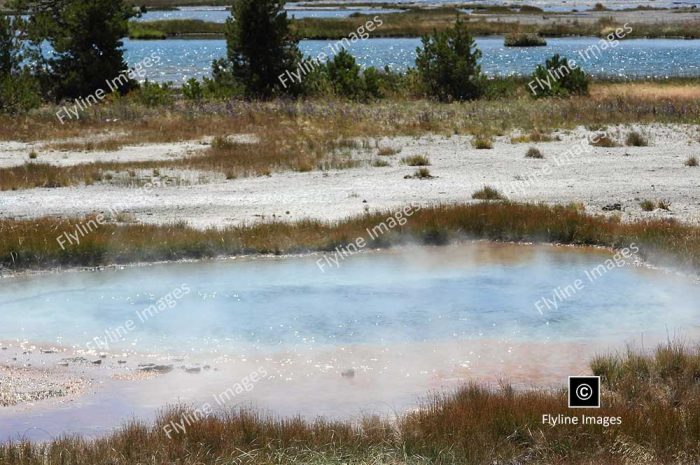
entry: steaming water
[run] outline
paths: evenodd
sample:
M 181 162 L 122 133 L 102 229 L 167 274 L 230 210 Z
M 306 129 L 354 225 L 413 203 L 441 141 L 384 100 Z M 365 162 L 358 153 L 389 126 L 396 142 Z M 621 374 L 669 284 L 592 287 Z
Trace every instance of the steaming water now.
M 129 362 L 118 366 L 115 358 L 107 358 L 99 368 L 83 367 L 88 376 L 103 373 L 98 391 L 63 405 L 51 405 L 32 410 L 0 409 L 0 441 L 22 435 L 40 440 L 66 433 L 101 435 L 132 417 L 151 421 L 157 409 L 177 401 L 197 406 L 262 366 L 270 375 L 239 400 L 284 415 L 352 417 L 362 413 L 388 414 L 410 408 L 431 389 L 450 389 L 469 379 L 494 382 L 502 377 L 523 384 L 564 384 L 567 375 L 584 372 L 592 354 L 644 341 L 647 348 L 671 335 L 692 339 L 700 335 L 700 286 L 693 280 L 632 265 L 617 267 L 592 280 L 586 275 L 610 257 L 610 253 L 562 248 L 475 243 L 441 248 L 420 247 L 357 255 L 340 261 L 341 267 L 319 270 L 316 257 L 271 259 L 245 259 L 147 266 L 97 272 L 71 272 L 0 280 L 0 340 L 80 347 L 134 319 L 135 324 L 122 340 L 110 339 L 110 352 Z M 113 381 L 110 376 L 131 374 L 143 358 L 176 364 L 174 372 L 144 381 Z M 191 292 L 161 313 L 140 321 L 134 316 L 184 284 Z M 540 313 L 534 303 L 544 297 L 555 300 L 554 291 L 574 284 L 579 278 L 582 285 L 566 299 Z M 179 357 L 186 363 L 210 364 L 217 369 L 191 375 L 179 369 Z M 353 367 L 356 373 L 352 378 L 340 376 L 342 371 Z M 39 353 L 32 366 L 43 363 Z
M 616 48 L 603 51 L 599 57 L 582 62 L 577 53 L 599 42 L 598 38 L 549 38 L 547 47 L 512 48 L 503 46 L 503 37 L 479 37 L 476 42 L 483 54 L 480 61 L 483 71 L 490 75 L 529 75 L 537 66 L 556 53 L 578 60 L 578 64 L 589 73 L 600 76 L 633 77 L 700 76 L 700 40 L 652 39 L 623 40 Z M 160 64 L 147 70 L 147 77 L 151 80 L 180 83 L 192 77 L 210 76 L 212 60 L 226 56 L 225 42 L 220 40 L 172 39 L 161 41 L 125 41 L 127 60 L 132 66 L 155 52 L 163 58 Z M 349 49 L 361 65 L 400 70 L 414 66 L 416 49 L 420 44 L 420 40 L 411 38 L 375 38 L 355 43 Z M 305 40 L 300 43 L 301 51 L 308 56 L 316 56 L 322 51 L 328 52 L 328 46 L 337 41 Z
M 615 269 L 594 283 L 584 279 L 588 287 L 543 316 L 534 307 L 536 301 L 573 282 L 602 261 L 601 254 L 479 246 L 433 250 L 415 249 L 401 253 L 367 254 L 347 259 L 340 268 L 321 272 L 314 259 L 252 260 L 176 264 L 122 269 L 118 271 L 67 273 L 31 278 L 11 279 L 1 283 L 0 339 L 19 339 L 79 346 L 134 319 L 137 328 L 112 347 L 147 352 L 187 353 L 192 352 L 236 353 L 241 346 L 267 350 L 313 344 L 331 346 L 348 344 L 423 342 L 481 338 L 531 340 L 619 339 L 638 335 L 645 331 L 695 327 L 700 320 L 696 304 L 700 299 L 700 288 L 634 267 Z M 141 323 L 135 315 L 184 284 L 192 291 L 174 307 Z

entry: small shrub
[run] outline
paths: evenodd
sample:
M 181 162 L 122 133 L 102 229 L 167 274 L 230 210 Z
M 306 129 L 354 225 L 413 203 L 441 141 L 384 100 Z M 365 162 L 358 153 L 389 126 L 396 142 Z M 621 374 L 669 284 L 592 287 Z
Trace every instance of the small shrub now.
M 538 65 L 532 75 L 528 85 L 528 90 L 535 98 L 544 97 L 564 97 L 572 95 L 588 95 L 590 79 L 581 68 L 572 66 L 569 62 L 567 58 L 563 58 L 556 54 L 551 58 L 546 60 L 545 65 Z
M 627 146 L 632 146 L 637 147 L 648 146 L 648 140 L 638 132 L 634 131 L 628 133 L 625 142 Z
M 172 91 L 167 83 L 160 84 L 151 82 L 146 80 L 135 93 L 137 100 L 148 107 L 152 107 L 166 105 L 172 103 L 173 99 Z
M 653 201 L 647 200 L 642 200 L 644 201 L 640 202 L 640 207 L 641 207 L 643 211 L 645 211 L 649 212 L 654 210 L 655 208 L 655 204 Z
M 202 100 L 204 96 L 204 92 L 202 87 L 197 79 L 192 78 L 183 84 L 182 91 L 183 95 L 186 99 L 194 101 L 198 101 Z
M 494 188 L 489 186 L 485 186 L 485 187 L 477 191 L 472 194 L 472 198 L 478 200 L 506 200 L 506 197 L 501 194 L 498 190 Z
M 37 159 L 38 156 L 36 152 L 34 151 L 32 151 L 31 153 L 30 151 L 29 158 L 33 160 L 36 159 Z
M 532 148 L 529 148 L 525 156 L 527 158 L 541 159 L 544 158 L 544 157 L 542 153 L 539 149 L 535 147 L 530 147 Z
M 490 137 L 482 136 L 476 136 L 472 141 L 472 146 L 476 149 L 492 149 L 493 147 L 493 142 Z
M 410 166 L 430 166 L 430 161 L 426 156 L 422 155 L 413 155 L 415 156 L 404 157 L 401 161 L 401 163 Z
M 698 165 L 698 161 L 697 157 L 693 156 L 692 156 L 688 158 L 685 163 L 685 166 L 692 167 L 697 167 Z
M 385 160 L 379 159 L 374 159 L 372 162 L 372 166 L 375 167 L 386 167 L 390 166 L 390 163 Z

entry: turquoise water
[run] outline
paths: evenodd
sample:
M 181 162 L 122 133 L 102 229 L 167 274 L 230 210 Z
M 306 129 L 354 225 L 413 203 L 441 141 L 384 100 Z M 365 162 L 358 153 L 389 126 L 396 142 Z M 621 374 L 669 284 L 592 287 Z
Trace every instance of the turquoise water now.
M 588 72 L 597 76 L 641 77 L 700 76 L 700 40 L 648 39 L 623 40 L 616 48 L 603 51 L 598 57 L 578 64 Z M 192 77 L 200 78 L 209 75 L 212 60 L 225 56 L 225 42 L 221 40 L 174 39 L 162 41 L 125 41 L 127 61 L 133 65 L 154 52 L 162 55 L 161 65 L 148 69 L 148 79 L 180 83 Z M 600 40 L 596 38 L 549 38 L 547 47 L 513 48 L 503 47 L 503 37 L 479 37 L 476 42 L 484 55 L 480 61 L 483 71 L 490 75 L 529 75 L 535 67 L 556 53 L 573 59 Z M 350 47 L 350 51 L 363 66 L 388 67 L 399 71 L 415 65 L 416 48 L 420 45 L 420 39 L 404 38 L 381 38 L 359 41 Z M 305 55 L 315 56 L 337 41 L 308 40 L 301 42 L 300 47 Z
M 343 262 L 341 267 L 321 272 L 313 258 L 272 259 L 170 264 L 97 272 L 79 272 L 0 280 L 0 339 L 52 343 L 83 348 L 97 336 L 107 341 L 110 349 L 165 353 L 219 352 L 234 353 L 243 346 L 267 350 L 296 346 L 447 341 L 492 339 L 576 341 L 593 339 L 622 341 L 650 331 L 699 328 L 700 318 L 696 304 L 700 299 L 700 287 L 693 283 L 632 266 L 616 269 L 561 304 L 560 308 L 539 313 L 534 302 L 573 282 L 608 257 L 604 254 L 559 249 L 476 245 L 433 249 L 416 248 L 390 253 L 357 255 Z M 168 295 L 176 304 L 139 322 L 136 316 Z M 132 319 L 135 327 L 118 338 L 106 339 L 108 332 L 124 326 Z M 173 299 L 173 290 L 187 286 L 188 294 Z
M 316 262 L 322 257 L 247 259 L 169 264 L 93 272 L 68 272 L 0 280 L 0 338 L 9 348 L 0 352 L 9 366 L 40 365 L 69 355 L 64 352 L 51 356 L 23 348 L 42 343 L 86 349 L 86 343 L 132 321 L 131 330 L 110 342 L 100 366 L 73 361 L 64 369 L 96 380 L 86 394 L 71 401 L 40 403 L 34 407 L 0 408 L 0 442 L 25 438 L 42 441 L 72 433 L 99 438 L 130 419 L 151 422 L 160 408 L 180 402 L 199 407 L 254 370 L 264 369 L 270 375 L 225 408 L 249 405 L 284 416 L 355 418 L 362 413 L 389 416 L 414 407 L 428 391 L 451 389 L 468 380 L 494 383 L 504 378 L 521 386 L 564 384 L 568 375 L 586 372 L 588 360 L 597 353 L 624 349 L 628 343 L 651 347 L 671 336 L 696 340 L 700 329 L 700 285 L 694 280 L 631 265 L 615 267 L 591 281 L 586 276 L 612 256 L 606 252 L 543 246 L 521 246 L 476 243 L 446 247 L 412 247 L 340 258 L 340 267 L 320 270 Z M 158 377 L 131 380 L 142 360 L 173 365 L 173 371 Z M 537 309 L 535 303 L 580 280 L 584 283 L 554 307 Z M 160 301 L 173 303 L 142 321 L 137 317 Z M 180 365 L 212 366 L 190 375 Z M 356 370 L 352 378 L 341 374 L 350 367 Z

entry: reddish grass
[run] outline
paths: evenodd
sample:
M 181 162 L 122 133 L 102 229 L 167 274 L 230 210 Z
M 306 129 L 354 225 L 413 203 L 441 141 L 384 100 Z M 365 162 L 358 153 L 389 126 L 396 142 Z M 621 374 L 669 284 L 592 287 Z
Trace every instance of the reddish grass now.
M 85 223 L 87 219 L 72 219 L 0 220 L 0 264 L 13 269 L 67 265 L 83 265 L 90 266 L 141 261 L 172 260 L 242 254 L 267 253 L 279 254 L 331 249 L 347 244 L 364 235 L 367 227 L 374 227 L 392 212 L 383 212 L 357 217 L 331 224 L 308 220 L 294 223 L 275 222 L 221 229 L 198 230 L 182 224 L 163 226 L 136 224 L 106 224 L 80 240 L 80 244 L 62 251 L 55 238 L 66 231 L 74 232 L 76 223 Z M 588 216 L 574 207 L 553 206 L 499 202 L 468 205 L 445 205 L 422 209 L 414 214 L 406 224 L 370 243 L 370 248 L 410 242 L 441 244 L 467 238 L 481 238 L 499 241 L 528 241 L 621 247 L 636 243 L 650 261 L 697 269 L 700 264 L 700 228 L 681 224 L 671 220 L 652 220 L 626 224 L 612 218 Z
M 296 418 L 274 418 L 249 409 L 235 410 L 197 420 L 187 426 L 186 432 L 167 437 L 162 427 L 172 421 L 180 422 L 183 414 L 192 412 L 188 406 L 172 407 L 163 412 L 152 427 L 136 423 L 128 424 L 105 438 L 92 441 L 76 438 L 58 439 L 46 444 L 12 443 L 0 447 L 0 463 L 11 465 L 69 464 L 76 465 L 110 464 L 117 465 L 178 463 L 183 465 L 232 463 L 255 464 L 283 463 L 288 464 L 464 464 L 523 463 L 612 464 L 649 463 L 660 464 L 697 463 L 700 457 L 700 350 L 675 344 L 660 347 L 651 355 L 629 352 L 621 356 L 600 357 L 592 363 L 593 371 L 603 377 L 602 409 L 582 412 L 567 409 L 565 390 L 539 390 L 517 391 L 505 383 L 498 391 L 470 383 L 452 393 L 434 395 L 415 412 L 401 414 L 394 422 L 371 416 L 356 422 L 318 420 L 311 422 Z M 581 414 L 622 418 L 621 426 L 581 425 Z M 551 427 L 542 423 L 543 414 L 579 416 L 579 424 Z

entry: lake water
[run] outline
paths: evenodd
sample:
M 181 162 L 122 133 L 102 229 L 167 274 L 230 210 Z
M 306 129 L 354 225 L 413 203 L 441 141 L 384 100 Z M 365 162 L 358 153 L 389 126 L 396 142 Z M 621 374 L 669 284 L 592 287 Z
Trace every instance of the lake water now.
M 181 7 L 176 10 L 168 11 L 149 11 L 140 17 L 134 20 L 139 21 L 173 20 L 178 19 L 191 19 L 217 23 L 224 23 L 230 16 L 230 11 L 225 7 Z M 379 8 L 316 8 L 310 9 L 292 8 L 288 8 L 288 17 L 297 19 L 308 18 L 340 18 L 347 17 L 354 13 L 368 14 L 384 14 L 401 12 L 403 10 Z
M 363 413 L 392 414 L 412 407 L 430 390 L 451 389 L 470 379 L 495 384 L 501 377 L 522 386 L 564 384 L 568 375 L 585 373 L 591 356 L 643 341 L 647 348 L 671 335 L 697 337 L 700 332 L 700 286 L 693 280 L 632 265 L 612 269 L 594 280 L 586 275 L 611 256 L 608 252 L 557 247 L 473 243 L 446 247 L 409 247 L 351 257 L 323 273 L 316 264 L 320 256 L 297 258 L 267 258 L 168 264 L 93 272 L 70 272 L 0 280 L 0 338 L 9 348 L 0 352 L 1 363 L 38 366 L 67 355 L 25 354 L 32 343 L 71 348 L 72 353 L 96 358 L 84 349 L 96 337 L 109 342 L 108 355 L 99 366 L 76 362 L 64 369 L 97 380 L 87 394 L 63 403 L 40 404 L 34 408 L 0 408 L 0 441 L 21 436 L 41 440 L 69 433 L 100 436 L 132 417 L 150 422 L 158 409 L 178 401 L 197 407 L 255 370 L 265 369 L 267 376 L 236 400 L 236 405 L 254 405 L 278 414 L 353 418 Z M 132 378 L 143 360 L 176 365 L 173 372 L 152 378 Z M 536 308 L 536 303 L 579 280 L 584 285 L 554 306 Z M 138 316 L 160 300 L 174 303 L 142 320 Z M 181 368 L 182 364 L 213 367 L 192 374 Z M 106 337 L 131 320 L 134 324 L 119 337 Z M 352 376 L 340 375 L 352 368 Z
M 700 76 L 700 40 L 650 39 L 635 39 L 620 42 L 616 48 L 605 50 L 601 54 L 586 61 L 578 60 L 579 65 L 588 72 L 596 76 L 642 77 Z M 161 65 L 148 70 L 148 78 L 157 81 L 169 81 L 180 83 L 192 77 L 200 78 L 209 75 L 212 60 L 225 56 L 225 42 L 221 40 L 174 39 L 161 41 L 125 41 L 126 55 L 128 62 L 133 65 L 154 52 L 162 56 Z M 537 66 L 556 53 L 574 59 L 578 54 L 599 42 L 598 38 L 550 38 L 546 47 L 513 48 L 503 46 L 503 37 L 477 37 L 477 45 L 484 55 L 480 62 L 485 73 L 492 75 L 529 75 Z M 420 45 L 420 40 L 411 38 L 375 38 L 355 43 L 349 49 L 361 65 L 381 68 L 388 66 L 393 69 L 402 70 L 415 65 L 416 48 Z M 337 41 L 317 40 L 304 40 L 299 46 L 306 56 L 317 56 L 322 50 L 328 52 L 328 46 Z

